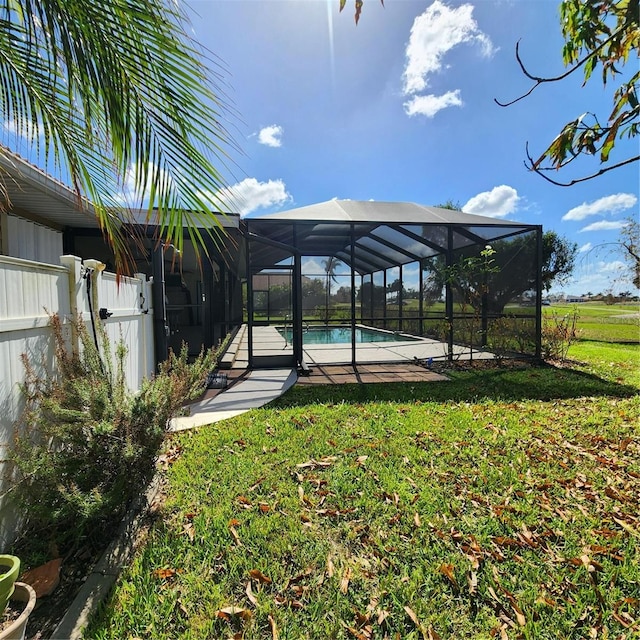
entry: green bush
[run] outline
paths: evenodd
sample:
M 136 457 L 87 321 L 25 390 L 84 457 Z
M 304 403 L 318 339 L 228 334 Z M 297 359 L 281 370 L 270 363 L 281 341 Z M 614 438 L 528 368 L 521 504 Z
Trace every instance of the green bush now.
M 490 350 L 499 358 L 515 353 L 531 355 L 535 353 L 536 346 L 535 333 L 535 325 L 531 318 L 524 318 L 509 316 L 505 316 L 494 319 L 490 322 L 487 337 L 487 343 Z
M 212 350 L 201 353 L 194 363 L 188 365 L 186 344 L 178 356 L 172 352 L 153 378 L 144 380 L 140 390 L 134 394 L 126 386 L 124 367 L 127 351 L 122 342 L 116 346 L 113 360 L 111 346 L 103 329 L 99 334 L 102 344 L 101 355 L 82 321 L 72 322 L 72 330 L 78 333 L 80 348 L 70 347 L 61 318 L 55 315 L 50 319 L 55 347 L 54 370 L 39 376 L 33 362 L 24 354 L 25 380 L 23 391 L 26 401 L 25 411 L 18 426 L 13 458 L 16 470 L 16 494 L 25 514 L 27 530 L 47 530 L 55 543 L 62 546 L 107 521 L 118 521 L 132 499 L 153 476 L 155 459 L 169 421 L 185 401 L 193 398 L 202 392 L 207 374 L 215 367 L 218 353 Z
M 542 355 L 544 359 L 564 360 L 566 358 L 569 348 L 579 336 L 580 331 L 577 328 L 579 317 L 578 311 L 574 308 L 572 313 L 562 316 L 556 313 L 555 311 L 544 316 L 542 326 Z

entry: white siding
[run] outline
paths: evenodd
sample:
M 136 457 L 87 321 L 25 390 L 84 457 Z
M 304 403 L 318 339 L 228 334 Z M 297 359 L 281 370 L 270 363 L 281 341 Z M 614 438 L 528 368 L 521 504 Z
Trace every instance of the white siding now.
M 7 215 L 7 247 L 9 256 L 51 264 L 57 264 L 63 252 L 62 233 L 28 220 L 12 215 Z

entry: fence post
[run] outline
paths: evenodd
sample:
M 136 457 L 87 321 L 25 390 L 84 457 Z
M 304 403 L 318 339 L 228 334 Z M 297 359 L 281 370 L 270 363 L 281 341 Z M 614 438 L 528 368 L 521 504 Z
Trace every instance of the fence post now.
M 83 300 L 82 285 L 83 281 L 82 274 L 82 262 L 81 258 L 71 255 L 62 255 L 60 259 L 61 264 L 68 269 L 69 287 L 69 305 L 71 316 L 71 332 L 72 348 L 75 350 L 79 348 L 76 321 L 83 310 Z
M 140 324 L 143 344 L 142 348 L 142 352 L 144 356 L 143 369 L 143 377 L 151 376 L 155 371 L 155 359 L 153 333 L 153 319 L 152 296 L 151 284 L 144 273 L 135 273 L 134 277 L 140 281 L 139 304 L 139 311 L 141 315 L 141 320 Z

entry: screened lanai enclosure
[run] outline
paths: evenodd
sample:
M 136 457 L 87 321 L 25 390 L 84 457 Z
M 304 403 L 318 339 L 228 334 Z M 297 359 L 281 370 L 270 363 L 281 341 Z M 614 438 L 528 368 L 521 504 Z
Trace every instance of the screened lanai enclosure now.
M 540 355 L 542 287 L 542 227 L 410 203 L 334 201 L 244 220 L 247 243 L 247 311 L 249 367 L 296 365 L 303 368 L 312 364 L 386 362 L 418 359 L 424 361 Z

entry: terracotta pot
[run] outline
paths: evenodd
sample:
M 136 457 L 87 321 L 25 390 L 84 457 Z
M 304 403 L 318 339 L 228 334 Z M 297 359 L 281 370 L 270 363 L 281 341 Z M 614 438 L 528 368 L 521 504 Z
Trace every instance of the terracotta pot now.
M 26 583 L 16 582 L 14 592 L 11 598 L 12 604 L 17 607 L 22 606 L 24 607 L 20 616 L 9 626 L 0 633 L 0 640 L 24 640 L 26 627 L 28 619 L 36 603 L 36 594 L 32 587 Z
M 17 556 L 1 554 L 0 557 L 0 614 L 3 612 L 14 590 L 14 584 L 18 576 L 20 568 L 20 560 Z

